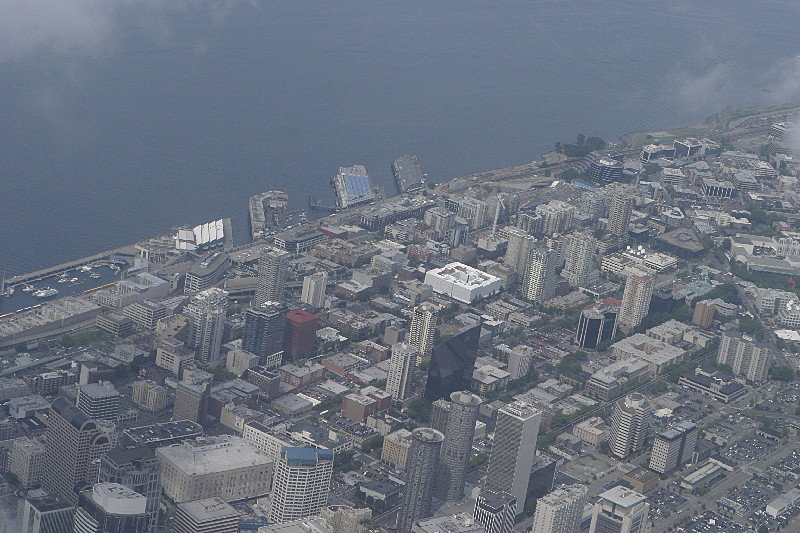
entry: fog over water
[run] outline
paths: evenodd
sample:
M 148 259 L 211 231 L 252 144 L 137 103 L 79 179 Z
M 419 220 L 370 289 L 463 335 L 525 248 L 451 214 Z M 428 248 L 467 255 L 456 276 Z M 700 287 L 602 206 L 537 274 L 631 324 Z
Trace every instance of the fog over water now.
M 0 270 L 18 274 L 167 232 L 174 226 L 232 216 L 238 243 L 247 239 L 247 197 L 273 187 L 288 191 L 294 208 L 303 207 L 309 193 L 331 202 L 329 181 L 341 165 L 365 164 L 378 182 L 394 193 L 389 164 L 402 153 L 416 153 L 432 181 L 535 160 L 558 140 L 571 141 L 578 132 L 613 139 L 628 131 L 693 125 L 728 106 L 741 107 L 799 99 L 800 5 L 796 0 L 621 1 L 611 0 L 406 1 L 239 0 L 6 0 L 0 3 L 0 184 Z

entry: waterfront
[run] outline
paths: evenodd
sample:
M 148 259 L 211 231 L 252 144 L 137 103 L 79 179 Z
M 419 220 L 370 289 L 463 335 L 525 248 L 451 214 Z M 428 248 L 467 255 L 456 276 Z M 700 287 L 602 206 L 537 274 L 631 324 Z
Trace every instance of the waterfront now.
M 677 2 L 655 8 L 649 3 L 583 2 L 512 2 L 495 6 L 475 1 L 427 3 L 344 2 L 230 3 L 226 11 L 210 10 L 205 2 L 190 8 L 155 3 L 147 13 L 120 6 L 113 19 L 114 38 L 1 58 L 0 83 L 7 137 L 0 150 L 4 166 L 3 208 L 0 212 L 0 267 L 11 276 L 168 232 L 177 224 L 196 224 L 231 215 L 237 241 L 247 240 L 247 198 L 272 187 L 288 191 L 293 208 L 302 207 L 310 193 L 331 204 L 329 181 L 340 165 L 365 164 L 380 186 L 395 191 L 389 163 L 403 153 L 416 153 L 431 181 L 527 162 L 550 148 L 555 140 L 572 140 L 579 131 L 612 139 L 628 131 L 695 124 L 722 108 L 788 100 L 796 95 L 796 23 L 800 9 L 795 2 L 711 2 L 700 5 Z

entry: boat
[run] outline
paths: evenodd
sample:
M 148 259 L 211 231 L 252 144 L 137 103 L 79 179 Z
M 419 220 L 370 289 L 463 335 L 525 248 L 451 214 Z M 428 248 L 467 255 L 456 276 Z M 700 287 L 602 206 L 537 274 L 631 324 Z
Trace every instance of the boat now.
M 23 288 L 23 292 L 30 293 L 30 292 L 34 292 L 38 290 L 35 286 L 31 285 L 27 285 Z
M 33 293 L 33 296 L 37 298 L 46 298 L 54 296 L 59 293 L 58 289 L 46 287 Z
M 102 275 L 98 273 L 92 272 L 89 276 L 94 279 L 98 279 L 102 277 Z
M 5 294 L 8 297 L 14 296 L 13 295 L 15 291 L 15 287 L 11 286 L 7 287 Z

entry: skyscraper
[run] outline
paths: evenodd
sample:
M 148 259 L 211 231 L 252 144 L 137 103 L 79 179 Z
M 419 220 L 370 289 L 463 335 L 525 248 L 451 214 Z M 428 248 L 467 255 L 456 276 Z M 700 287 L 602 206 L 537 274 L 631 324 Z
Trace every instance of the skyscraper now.
M 652 297 L 654 286 L 654 278 L 651 276 L 640 276 L 634 275 L 628 277 L 625 286 L 622 303 L 619 314 L 619 324 L 631 329 L 639 325 L 649 311 L 650 301 Z
M 430 304 L 423 304 L 414 308 L 410 330 L 408 336 L 408 343 L 418 348 L 420 355 L 428 357 L 431 353 L 436 326 L 438 309 L 434 306 Z
M 183 313 L 190 319 L 190 330 L 189 334 L 190 344 L 195 350 L 197 358 L 206 363 L 214 363 L 219 359 L 225 321 L 228 305 L 228 292 L 218 288 L 212 288 L 201 292 L 192 298 Z
M 148 533 L 150 529 L 149 517 L 146 511 L 147 498 L 122 485 L 115 483 L 98 483 L 91 487 L 82 491 L 79 496 L 79 503 L 75 512 L 73 533 Z
M 311 355 L 316 348 L 316 333 L 318 326 L 318 321 L 317 316 L 302 309 L 294 309 L 286 314 L 286 326 L 283 349 L 285 354 L 289 356 L 292 360 Z
M 667 474 L 687 463 L 695 450 L 698 433 L 697 425 L 688 421 L 681 421 L 656 434 L 654 441 L 649 468 L 661 474 Z
M 476 500 L 473 515 L 476 521 L 484 526 L 486 533 L 511 533 L 513 530 L 515 518 L 519 511 L 516 498 L 507 493 L 487 490 L 480 493 Z
M 449 397 L 452 393 L 469 388 L 471 385 L 480 337 L 481 325 L 476 325 L 464 329 L 453 337 L 439 344 L 434 348 L 429 365 L 425 391 L 425 398 L 431 401 Z
M 282 302 L 284 298 L 290 253 L 284 250 L 269 246 L 267 246 L 262 251 L 257 267 L 258 275 L 256 292 L 253 303 L 254 308 L 260 306 L 266 302 Z
M 525 271 L 528 256 L 536 245 L 537 241 L 534 237 L 527 232 L 519 228 L 510 227 L 504 230 L 507 236 L 508 241 L 507 250 L 504 259 L 504 264 L 515 271 L 521 276 Z
M 520 400 L 506 405 L 498 410 L 494 442 L 487 471 L 486 488 L 490 490 L 506 492 L 523 504 L 516 507 L 518 513 L 522 512 L 527 491 L 529 478 L 535 455 L 535 447 L 542 415 L 541 411 Z
M 531 531 L 537 533 L 574 533 L 578 531 L 583 512 L 587 491 L 585 486 L 577 484 L 557 489 L 541 498 L 537 502 Z
M 622 459 L 626 458 L 631 454 L 642 450 L 649 430 L 651 411 L 649 403 L 641 393 L 632 393 L 616 401 L 612 418 L 612 427 L 609 442 L 611 453 Z
M 301 296 L 301 301 L 315 309 L 321 308 L 324 306 L 326 287 L 328 275 L 324 270 L 304 277 Z
M 392 346 L 390 363 L 386 387 L 386 392 L 392 395 L 393 400 L 403 401 L 413 394 L 414 375 L 418 353 L 418 349 L 416 347 L 406 343 L 397 343 Z
M 730 365 L 734 374 L 741 375 L 754 382 L 763 382 L 767 380 L 769 366 L 772 356 L 773 347 L 770 343 L 756 340 L 737 331 L 728 331 L 721 336 L 716 363 Z
M 630 195 L 624 194 L 617 194 L 612 198 L 609 211 L 608 222 L 607 228 L 609 233 L 619 237 L 626 236 L 633 208 L 634 200 Z
M 588 285 L 597 281 L 599 276 L 599 271 L 595 268 L 594 257 L 596 249 L 596 240 L 590 231 L 586 231 L 574 233 L 568 237 L 566 244 L 565 265 L 561 275 L 574 287 L 578 287 Z
M 556 271 L 558 264 L 558 256 L 557 252 L 544 246 L 540 246 L 533 249 L 527 257 L 527 264 L 523 278 L 523 283 L 522 294 L 524 298 L 536 302 L 540 302 L 548 300 L 554 297 L 555 293 L 556 279 Z
M 273 479 L 273 488 L 269 517 L 272 522 L 279 523 L 305 518 L 317 515 L 326 503 L 333 469 L 333 450 L 295 447 L 283 447 L 279 457 L 275 464 L 275 471 Z
M 471 455 L 473 437 L 479 409 L 482 402 L 481 398 L 467 391 L 458 391 L 450 395 L 450 404 L 441 455 L 441 462 L 437 482 L 437 493 L 442 500 L 460 500 L 464 494 L 464 486 L 468 465 Z
M 404 494 L 397 520 L 397 533 L 410 533 L 414 522 L 419 519 L 431 516 L 431 505 L 436 475 L 439 464 L 441 449 L 444 438 L 442 433 L 431 428 L 417 428 L 412 431 L 412 442 L 408 452 L 407 467 L 407 480 L 404 490 Z
M 648 523 L 648 517 L 650 506 L 646 501 L 646 497 L 632 490 L 621 486 L 617 486 L 599 495 L 600 499 L 594 506 L 589 533 L 645 533 L 649 530 Z
M 586 309 L 582 310 L 580 315 L 575 337 L 576 343 L 582 348 L 587 348 L 594 349 L 601 342 L 613 339 L 616 332 L 617 320 L 619 309 L 617 306 L 609 304 L 599 304 Z
M 84 484 L 93 484 L 97 478 L 99 458 L 111 448 L 110 436 L 102 431 L 96 421 L 92 420 L 62 396 L 54 400 L 51 407 L 46 435 L 44 465 L 42 480 L 42 486 L 47 492 L 60 495 L 74 506 L 78 501 L 77 488 Z
M 695 304 L 693 315 L 692 322 L 704 328 L 710 327 L 712 323 L 716 309 L 715 303 L 711 300 L 703 300 Z
M 101 457 L 98 478 L 98 483 L 117 483 L 126 487 L 145 497 L 146 501 L 145 512 L 148 517 L 149 528 L 154 531 L 157 524 L 159 507 L 161 495 L 160 474 L 160 466 L 153 449 L 146 447 L 137 447 L 133 448 L 114 448 Z
M 245 325 L 242 340 L 242 349 L 260 356 L 260 364 L 264 364 L 269 356 L 283 351 L 286 325 L 286 306 L 277 302 L 265 302 L 258 306 L 247 309 L 245 313 Z
M 90 418 L 97 420 L 104 420 L 116 422 L 119 414 L 120 404 L 120 395 L 109 381 L 108 382 L 92 383 L 79 386 L 76 403 L 77 407 Z

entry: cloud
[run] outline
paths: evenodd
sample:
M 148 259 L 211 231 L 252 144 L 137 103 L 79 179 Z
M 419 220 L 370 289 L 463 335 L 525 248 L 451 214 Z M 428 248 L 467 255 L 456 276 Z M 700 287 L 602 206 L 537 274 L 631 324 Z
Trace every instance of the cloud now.
M 694 112 L 706 109 L 712 104 L 725 100 L 724 93 L 728 90 L 734 71 L 733 64 L 728 62 L 715 65 L 699 74 L 693 75 L 686 71 L 679 71 L 673 77 L 676 88 L 676 94 L 684 104 L 684 107 Z

